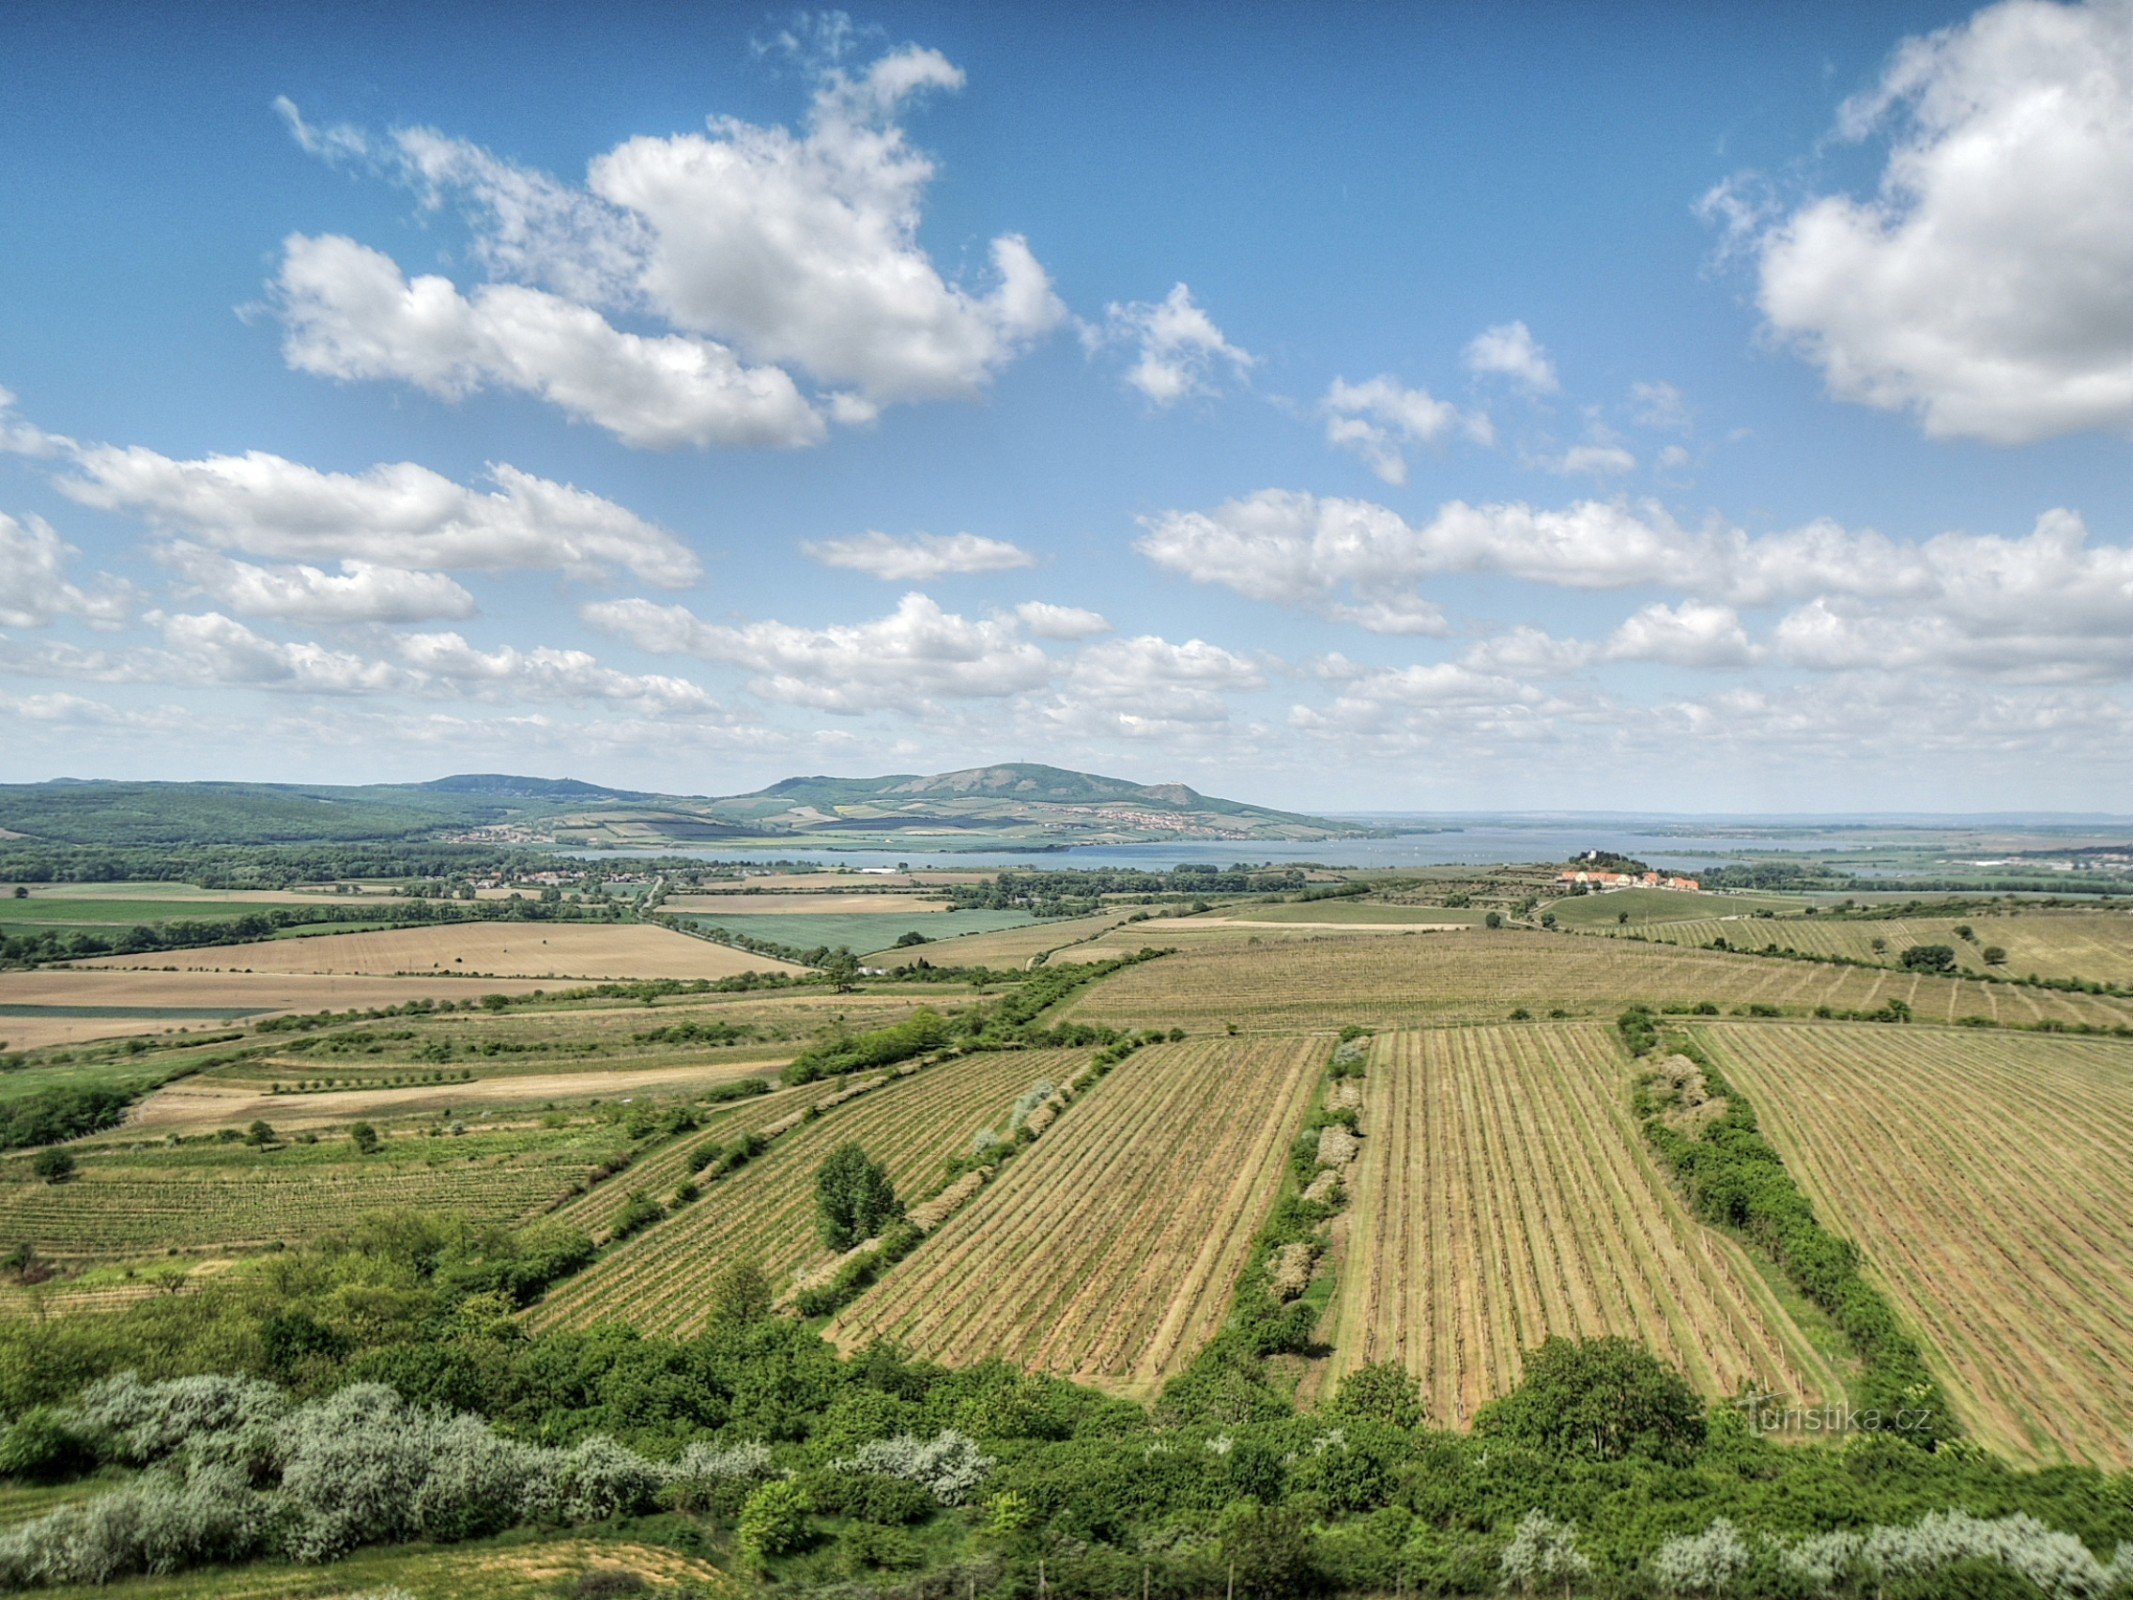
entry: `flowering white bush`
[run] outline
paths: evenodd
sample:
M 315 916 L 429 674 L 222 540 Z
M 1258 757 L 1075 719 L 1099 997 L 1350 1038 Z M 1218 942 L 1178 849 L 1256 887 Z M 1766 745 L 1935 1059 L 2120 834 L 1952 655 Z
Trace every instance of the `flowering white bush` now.
M 961 1506 L 973 1495 L 996 1463 L 982 1454 L 974 1440 L 951 1428 L 926 1441 L 908 1433 L 863 1444 L 851 1459 L 836 1464 L 842 1469 L 893 1476 L 921 1484 L 944 1506 Z
M 271 1506 L 234 1471 L 216 1466 L 184 1477 L 158 1471 L 82 1505 L 66 1506 L 0 1535 L 0 1587 L 10 1590 L 60 1584 L 102 1584 L 128 1574 L 247 1559 L 267 1546 Z
M 1730 1520 L 1716 1519 L 1702 1534 L 1672 1538 L 1662 1544 L 1650 1560 L 1648 1569 L 1661 1591 L 1675 1595 L 1708 1595 L 1720 1592 L 1748 1567 L 1751 1557 L 1747 1546 Z
M 1499 1569 L 1505 1588 L 1531 1594 L 1542 1587 L 1562 1586 L 1565 1591 L 1592 1572 L 1592 1561 L 1576 1549 L 1575 1529 L 1534 1508 L 1519 1521 L 1512 1540 L 1500 1556 Z
M 103 1442 L 104 1453 L 130 1464 L 145 1464 L 212 1436 L 249 1431 L 276 1423 L 289 1410 L 285 1393 L 270 1383 L 242 1377 L 207 1375 L 146 1383 L 130 1372 L 90 1386 L 73 1410 L 78 1430 Z

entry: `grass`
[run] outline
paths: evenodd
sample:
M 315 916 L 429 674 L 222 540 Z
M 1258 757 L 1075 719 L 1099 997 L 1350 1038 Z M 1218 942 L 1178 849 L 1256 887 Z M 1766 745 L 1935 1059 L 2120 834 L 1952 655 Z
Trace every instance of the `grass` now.
M 1760 910 L 1797 913 L 1810 903 L 1806 896 L 1761 894 L 1722 894 L 1643 888 L 1633 888 L 1594 894 L 1576 895 L 1548 901 L 1544 907 L 1564 927 L 1580 929 L 1617 926 L 1622 915 L 1627 912 L 1630 926 L 1639 927 L 1699 918 L 1753 915 Z
M 974 933 L 904 949 L 881 952 L 881 964 L 890 967 L 908 965 L 922 959 L 936 966 L 970 966 L 1006 969 L 1023 968 L 1034 958 L 1096 937 L 1121 924 L 1132 912 L 1122 909 L 1082 917 L 1042 920 L 1002 931 Z
M 2133 1280 L 2133 1046 L 2113 1042 L 1874 1027 L 1739 1025 L 1700 1029 L 1722 1069 L 1755 1104 L 1761 1124 L 1828 1225 L 1862 1245 L 1876 1278 L 1921 1335 L 1963 1423 L 1981 1443 L 2026 1464 L 2071 1460 L 2122 1470 L 2133 1466 L 2133 1324 L 2125 1289 Z
M 1627 1110 L 1630 1070 L 1601 1025 L 1458 1029 L 1379 1036 L 1365 1084 L 1363 1153 L 1352 1175 L 1353 1228 L 1335 1323 L 1338 1366 L 1399 1359 L 1423 1381 L 1435 1425 L 1465 1427 L 1481 1405 L 1516 1385 L 1526 1352 L 1551 1335 L 1632 1337 L 1677 1368 L 1708 1398 L 1719 1399 L 1748 1384 L 1815 1403 L 1843 1394 L 1842 1379 L 1789 1317 L 1743 1250 L 1697 1223 L 1648 1158 Z
M 99 959 L 84 965 L 100 969 L 142 968 L 387 977 L 402 974 L 476 974 L 545 979 L 719 978 L 747 970 L 794 970 L 786 964 L 648 925 L 553 922 L 480 922 L 353 933 Z
M 931 1358 L 962 1364 L 993 1357 L 1142 1394 L 1188 1363 L 1222 1323 L 1252 1243 L 1281 1182 L 1287 1156 L 1323 1067 L 1328 1040 L 1308 1038 L 1162 1045 L 1139 1052 L 1090 1089 L 1050 1131 L 833 1323 L 832 1336 L 848 1349 L 880 1336 Z

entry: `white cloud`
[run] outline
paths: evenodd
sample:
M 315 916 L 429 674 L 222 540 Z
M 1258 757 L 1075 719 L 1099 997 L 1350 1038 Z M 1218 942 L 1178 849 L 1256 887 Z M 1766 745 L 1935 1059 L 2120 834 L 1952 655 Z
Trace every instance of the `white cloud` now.
M 1627 449 L 1615 444 L 1586 442 L 1568 448 L 1562 455 L 1545 459 L 1540 463 L 1552 472 L 1565 476 L 1609 476 L 1632 472 L 1637 466 L 1637 457 Z
M 689 680 L 663 675 L 632 675 L 601 666 L 588 652 L 545 647 L 523 650 L 507 645 L 484 653 L 455 632 L 410 634 L 395 641 L 400 660 L 429 680 L 445 683 L 481 695 L 550 700 L 588 700 L 630 702 L 653 714 L 716 712 L 718 704 L 704 689 Z
M 1662 381 L 1640 381 L 1632 384 L 1630 393 L 1634 418 L 1642 426 L 1653 430 L 1687 432 L 1691 430 L 1692 422 L 1686 399 L 1681 390 L 1673 384 Z
M 471 616 L 476 608 L 473 595 L 444 574 L 412 571 L 359 560 L 343 560 L 338 576 L 311 565 L 261 566 L 236 560 L 194 544 L 177 540 L 158 554 L 190 587 L 235 615 L 329 624 L 400 623 Z
M 1042 650 L 1022 636 L 1015 619 L 974 620 L 944 611 L 925 594 L 907 594 L 892 614 L 867 623 L 812 629 L 767 620 L 731 626 L 706 622 L 683 606 L 659 606 L 643 599 L 599 603 L 583 608 L 585 620 L 652 653 L 685 654 L 738 666 L 751 673 L 751 688 L 767 699 L 846 714 L 917 710 L 930 698 L 981 699 L 1006 697 L 1038 687 L 1051 675 L 1051 662 Z
M 574 418 L 601 426 L 632 447 L 663 449 L 685 445 L 804 447 L 826 437 L 826 425 L 785 372 L 773 366 L 746 367 L 723 345 L 687 335 L 650 337 L 619 331 L 597 311 L 542 290 L 508 284 L 483 286 L 467 297 L 442 276 L 421 276 L 410 282 L 390 258 L 343 237 L 288 238 L 275 297 L 285 327 L 284 354 L 291 368 L 337 379 L 399 379 L 447 400 L 495 386 L 541 396 Z
M 821 420 L 786 370 L 803 372 L 827 391 L 820 403 L 840 421 L 863 421 L 885 404 L 970 396 L 1066 316 L 1046 273 L 1021 235 L 1003 233 L 989 243 L 990 285 L 978 289 L 944 278 L 918 239 L 933 162 L 911 144 L 899 117 L 918 95 L 961 88 L 964 75 L 937 52 L 906 45 L 853 74 L 836 65 L 822 72 L 801 130 L 717 116 L 705 132 L 630 139 L 592 159 L 582 190 L 433 129 L 399 129 L 382 147 L 363 137 L 330 141 L 285 109 L 298 140 L 332 159 L 355 153 L 415 188 L 429 210 L 457 200 L 474 232 L 473 254 L 499 285 L 464 297 L 440 279 L 422 279 L 397 296 L 373 266 L 357 293 L 310 296 L 329 308 L 313 329 L 292 316 L 292 360 L 316 351 L 320 368 L 467 389 L 472 376 L 537 392 L 640 443 L 808 442 L 820 436 Z M 676 333 L 646 340 L 617 332 L 601 310 L 657 317 Z M 623 403 L 633 382 L 659 379 L 633 415 Z M 310 301 L 283 288 L 285 309 L 300 313 Z
M 43 519 L 33 516 L 20 520 L 0 512 L 0 625 L 21 628 L 40 627 L 60 617 L 76 618 L 98 627 L 114 627 L 128 619 L 135 599 L 131 587 L 106 577 L 86 591 L 67 579 L 69 559 L 76 554 Z
M 856 536 L 802 544 L 804 554 L 825 566 L 858 571 L 887 582 L 927 582 L 946 575 L 995 573 L 1034 566 L 1036 557 L 1012 543 L 964 532 L 951 535 L 918 534 L 902 539 L 876 530 Z
M 2084 429 L 2133 432 L 2133 77 L 2133 8 L 2118 0 L 2072 5 L 2006 0 L 1953 27 L 1903 44 L 1874 91 L 1844 108 L 1839 133 L 1852 139 L 1886 131 L 1892 143 L 1874 196 L 1821 195 L 1774 219 L 1737 182 L 1712 193 L 1704 206 L 1757 261 L 1760 306 L 1771 328 L 1819 365 L 1834 396 L 1882 408 L 1915 412 L 1927 434 L 2018 444 Z
M 621 567 L 652 583 L 673 587 L 693 582 L 702 572 L 696 556 L 671 533 L 596 495 L 498 463 L 489 468 L 492 491 L 470 489 L 414 463 L 382 464 L 360 474 L 327 473 L 263 452 L 179 461 L 142 447 L 78 447 L 72 462 L 77 474 L 58 479 L 60 489 L 84 505 L 138 515 L 155 527 L 219 547 L 285 561 L 361 561 L 389 567 L 488 571 L 549 569 L 590 576 Z
M 1426 390 L 1406 388 L 1385 374 L 1355 385 L 1336 377 L 1321 402 L 1329 444 L 1358 453 L 1384 482 L 1400 486 L 1408 480 L 1407 446 L 1431 446 L 1455 430 L 1484 446 L 1494 441 L 1493 426 L 1485 413 L 1462 413 L 1455 405 L 1433 398 Z
M 1230 720 L 1229 694 L 1264 687 L 1263 670 L 1248 658 L 1197 638 L 1178 644 L 1153 635 L 1107 641 L 1082 650 L 1072 660 L 1057 697 L 1039 709 L 1040 721 L 1061 733 L 1078 738 L 1194 738 L 1225 728 Z
M 212 612 L 158 618 L 175 680 L 184 682 L 281 689 L 318 694 L 374 693 L 409 687 L 413 679 L 391 665 L 332 650 L 311 642 L 288 642 L 269 639 L 226 615 Z
M 1473 373 L 1508 377 L 1538 393 L 1553 394 L 1561 387 L 1554 365 L 1522 320 L 1487 328 L 1470 342 L 1464 353 L 1464 364 Z
M 1034 637 L 1054 641 L 1076 641 L 1109 632 L 1112 626 L 1102 615 L 1094 611 L 1032 600 L 1016 606 L 1013 614 Z
M 1106 323 L 1097 341 L 1134 346 L 1137 355 L 1124 380 L 1157 407 L 1166 407 L 1195 396 L 1214 393 L 1226 375 L 1242 379 L 1256 361 L 1248 352 L 1230 343 L 1206 312 L 1195 302 L 1187 285 L 1180 281 L 1161 302 L 1111 303 L 1106 309 Z
M 1618 626 L 1605 649 L 1606 660 L 1659 663 L 1696 668 L 1735 667 L 1752 664 L 1758 657 L 1736 612 L 1728 607 L 1691 600 L 1672 607 L 1659 603 L 1644 608 Z

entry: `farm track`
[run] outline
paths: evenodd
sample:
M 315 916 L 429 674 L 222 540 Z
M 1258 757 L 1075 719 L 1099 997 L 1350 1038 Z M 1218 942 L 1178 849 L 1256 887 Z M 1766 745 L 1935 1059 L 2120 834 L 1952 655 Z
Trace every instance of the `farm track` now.
M 1841 1381 L 1787 1317 L 1740 1247 L 1697 1224 L 1650 1162 L 1626 1107 L 1630 1073 L 1601 1027 L 1560 1025 L 1437 1030 L 1380 1036 L 1366 1078 L 1363 1153 L 1353 1179 L 1354 1221 L 1335 1326 L 1338 1365 L 1397 1359 L 1423 1380 L 1437 1424 L 1466 1427 L 1479 1407 L 1516 1384 L 1527 1352 L 1550 1336 L 1632 1336 L 1678 1367 L 1709 1397 L 1733 1394 L 1745 1381 L 1814 1400 L 1841 1393 Z
M 779 1286 L 824 1255 L 816 1230 L 814 1180 L 821 1162 L 838 1144 L 857 1142 L 888 1169 L 901 1194 L 914 1201 L 932 1190 L 947 1160 L 964 1153 L 979 1128 L 1002 1125 L 1014 1099 L 1039 1079 L 1061 1080 L 1086 1059 L 1087 1051 L 996 1052 L 942 1063 L 854 1099 L 777 1138 L 763 1155 L 729 1176 L 706 1185 L 702 1198 L 616 1248 L 585 1271 L 561 1285 L 527 1315 L 535 1328 L 584 1328 L 608 1321 L 627 1322 L 648 1334 L 687 1336 L 700 1330 L 708 1313 L 707 1288 L 723 1266 L 751 1259 Z
M 1941 978 L 1891 969 L 1842 967 L 1594 936 L 1470 930 L 1456 933 L 1335 935 L 1186 951 L 1112 975 L 1069 1002 L 1066 1019 L 1125 1026 L 1178 1023 L 1200 1031 L 1232 1024 L 1263 1032 L 1290 1033 L 1354 1023 L 1383 1028 L 1502 1020 L 1514 1008 L 1609 1019 L 1627 1002 L 1688 1005 L 1707 1001 L 1729 1007 L 1763 1004 L 1804 1016 L 1818 1006 L 1868 1011 L 1902 998 L 1921 1020 L 1949 1022 L 1968 1015 L 1986 1015 L 2020 995 L 2042 1020 L 2133 1025 L 2133 1001 Z
M 1159 1045 L 1140 1052 L 1087 1092 L 1065 1119 L 832 1325 L 831 1337 L 847 1350 L 883 1336 L 931 1358 L 962 1363 L 991 1356 L 1133 1392 L 1145 1392 L 1190 1361 L 1223 1320 L 1255 1236 L 1276 1193 L 1330 1046 L 1325 1037 Z
M 1702 1032 L 1829 1225 L 1855 1239 L 1911 1324 L 1925 1335 L 1963 1421 L 1981 1441 L 2021 1461 L 2072 1460 L 2122 1470 L 2133 1465 L 2133 1135 L 2133 1047 L 2106 1042 L 1864 1027 L 1710 1026 Z

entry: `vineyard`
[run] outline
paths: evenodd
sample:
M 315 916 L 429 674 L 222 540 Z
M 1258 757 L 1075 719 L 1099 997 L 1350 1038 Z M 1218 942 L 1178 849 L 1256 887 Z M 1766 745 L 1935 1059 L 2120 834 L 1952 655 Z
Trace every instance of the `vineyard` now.
M 1862 962 L 1897 964 L 1904 950 L 1917 945 L 1947 945 L 1964 971 L 2133 985 L 2133 915 L 2119 912 L 2024 912 L 2015 915 L 1981 914 L 1960 917 L 1852 918 L 1705 918 L 1671 923 L 1642 930 L 1644 937 L 1676 944 L 1707 947 L 1722 938 L 1734 949 L 1759 950 L 1770 944 L 1812 955 L 1842 957 Z M 1983 952 L 1996 948 L 2005 953 L 2002 962 L 1988 963 Z M 1970 928 L 1972 937 L 1966 939 L 1957 929 Z
M 947 1161 L 968 1151 L 976 1131 L 1002 1125 L 1014 1099 L 1040 1079 L 1061 1079 L 1087 1058 L 1085 1051 L 1027 1051 L 978 1055 L 943 1063 L 855 1099 L 777 1138 L 762 1156 L 708 1186 L 702 1198 L 615 1249 L 588 1270 L 563 1284 L 529 1314 L 536 1327 L 584 1328 L 608 1321 L 626 1322 L 649 1334 L 686 1335 L 699 1331 L 708 1310 L 708 1287 L 724 1266 L 751 1259 L 780 1285 L 825 1255 L 816 1232 L 814 1181 L 817 1169 L 834 1147 L 853 1141 L 886 1166 L 900 1193 L 917 1200 L 935 1186 Z M 622 1179 L 626 1191 L 644 1186 L 633 1174 Z
M 2133 1077 L 2133 1048 L 2113 1043 L 1873 1028 L 1724 1026 L 1702 1033 L 1829 1225 L 1857 1242 L 1902 1311 L 1936 1351 L 1959 1413 L 1977 1439 L 2017 1459 L 2082 1461 L 2121 1469 L 2133 1466 Z
M 1611 1017 L 1626 1001 L 1681 1005 L 1711 1002 L 1728 1008 L 1763 1005 L 1800 1015 L 1821 1007 L 1869 1012 L 1901 999 L 1921 1020 L 1950 1021 L 1973 1015 L 2015 1024 L 2049 1020 L 2102 1025 L 2133 1024 L 2133 1002 L 1884 970 L 1848 968 L 1573 935 L 1478 931 L 1355 937 L 1332 935 L 1291 942 L 1204 950 L 1192 947 L 1159 962 L 1131 968 L 1093 987 L 1067 1008 L 1070 1020 L 1124 1025 L 1158 1021 L 1202 1029 L 1230 1024 L 1273 1033 L 1335 1027 L 1350 1021 L 1376 1027 L 1501 1019 L 1521 1007 L 1536 1016 Z M 1174 942 L 1152 922 L 1129 930 L 1151 945 Z
M 664 1202 L 709 1159 L 713 1146 L 728 1146 L 750 1134 L 757 1134 L 822 1096 L 818 1088 L 772 1092 L 712 1113 L 700 1128 L 676 1135 L 614 1176 L 563 1203 L 553 1212 L 554 1218 L 601 1240 L 637 1193 Z
M 241 1145 L 80 1147 L 78 1171 L 62 1185 L 34 1178 L 26 1156 L 0 1161 L 0 1238 L 60 1262 L 157 1255 L 167 1250 L 253 1250 L 314 1238 L 370 1210 L 404 1207 L 487 1222 L 513 1222 L 536 1213 L 582 1184 L 600 1156 L 621 1145 L 620 1137 L 577 1127 L 550 1132 L 431 1139 L 408 1134 L 372 1157 L 357 1157 L 345 1141 L 257 1152 Z
M 834 1323 L 831 1337 L 848 1350 L 879 1336 L 949 1364 L 998 1358 L 1143 1393 L 1186 1364 L 1222 1322 L 1255 1234 L 1271 1204 L 1329 1048 L 1322 1038 L 1164 1044 L 1138 1054 L 1099 1083 L 1060 1123 Z
M 1517 1383 L 1524 1352 L 1556 1334 L 1580 1338 L 1620 1335 L 1641 1341 L 1715 1399 L 1749 1383 L 1815 1401 L 1842 1393 L 1841 1383 L 1788 1317 L 1740 1248 L 1696 1223 L 1647 1157 L 1626 1109 L 1630 1072 L 1604 1029 L 1589 1025 L 1431 1030 L 1380 1037 L 1366 1078 L 1363 1152 L 1354 1182 L 1354 1229 L 1340 1291 L 1335 1342 L 1343 1368 L 1369 1361 L 1400 1360 L 1423 1381 L 1433 1424 L 1465 1427 L 1479 1406 Z
M 327 935 L 130 956 L 100 957 L 81 965 L 98 968 L 375 976 L 430 973 L 574 979 L 721 978 L 744 971 L 795 970 L 786 964 L 664 929 L 640 924 L 520 923 L 482 922 Z
M 1121 911 L 1106 911 L 1082 917 L 1046 920 L 1003 931 L 971 934 L 881 953 L 877 964 L 894 967 L 911 965 L 922 959 L 937 967 L 967 966 L 1000 969 L 1021 968 L 1036 956 L 1097 937 L 1121 923 L 1129 913 Z

